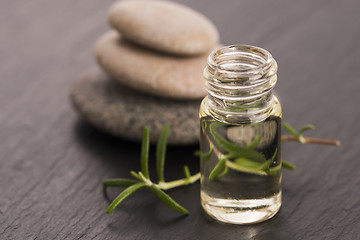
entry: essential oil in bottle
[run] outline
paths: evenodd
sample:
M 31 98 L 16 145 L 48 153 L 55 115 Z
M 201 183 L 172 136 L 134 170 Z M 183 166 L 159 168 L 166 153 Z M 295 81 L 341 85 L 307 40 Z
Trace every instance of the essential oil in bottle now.
M 204 209 L 209 215 L 219 221 L 236 224 L 249 224 L 263 221 L 274 216 L 281 206 L 281 107 L 277 98 L 272 94 L 272 90 L 277 80 L 277 65 L 270 53 L 263 49 L 251 46 L 229 46 L 218 50 L 209 55 L 208 65 L 204 71 L 204 76 L 207 81 L 206 86 L 209 94 L 202 102 L 200 109 L 200 138 L 201 160 L 201 202 Z

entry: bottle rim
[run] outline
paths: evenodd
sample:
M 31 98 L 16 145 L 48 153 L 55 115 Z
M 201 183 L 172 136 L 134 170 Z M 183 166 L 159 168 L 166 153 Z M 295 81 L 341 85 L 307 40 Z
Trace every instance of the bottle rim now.
M 247 74 L 245 75 L 254 74 L 265 73 L 272 67 L 277 65 L 275 61 L 270 52 L 262 48 L 250 45 L 229 45 L 231 46 L 226 46 L 213 51 L 208 57 L 208 66 L 209 70 L 215 73 L 238 73 L 241 78 L 241 74 Z

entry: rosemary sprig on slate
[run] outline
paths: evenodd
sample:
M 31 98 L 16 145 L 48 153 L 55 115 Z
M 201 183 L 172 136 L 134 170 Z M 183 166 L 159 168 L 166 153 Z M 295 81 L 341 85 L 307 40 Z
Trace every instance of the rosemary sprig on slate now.
M 309 143 L 322 144 L 340 146 L 340 141 L 336 140 L 321 139 L 313 138 L 309 138 L 302 136 L 305 131 L 316 129 L 315 128 L 314 126 L 310 124 L 305 126 L 298 131 L 297 131 L 291 126 L 287 123 L 283 123 L 283 126 L 285 130 L 289 132 L 292 136 L 287 135 L 283 135 L 282 137 L 282 141 L 298 141 L 301 143 L 305 144 Z
M 167 194 L 163 191 L 169 189 L 194 183 L 200 179 L 200 173 L 191 176 L 190 172 L 187 166 L 184 166 L 184 170 L 185 178 L 169 182 L 165 182 L 164 177 L 164 172 L 166 149 L 168 131 L 170 126 L 166 125 L 163 128 L 161 135 L 158 142 L 156 154 L 156 168 L 159 181 L 155 183 L 150 179 L 148 167 L 149 151 L 149 131 L 147 127 L 144 128 L 141 152 L 141 170 L 137 173 L 133 171 L 130 172 L 134 179 L 126 179 L 120 178 L 103 180 L 103 187 L 125 187 L 126 189 L 120 193 L 110 205 L 107 210 L 107 213 L 111 213 L 116 207 L 134 192 L 141 188 L 147 188 L 164 203 L 175 210 L 185 215 L 189 213 L 187 210 L 174 200 Z

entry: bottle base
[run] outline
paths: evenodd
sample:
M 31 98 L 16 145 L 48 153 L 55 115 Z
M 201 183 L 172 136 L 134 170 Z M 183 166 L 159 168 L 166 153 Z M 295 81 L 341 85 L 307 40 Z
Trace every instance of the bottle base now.
M 269 198 L 257 199 L 246 199 L 242 200 L 234 199 L 229 199 L 213 198 L 201 191 L 201 203 L 203 208 L 208 215 L 217 220 L 222 222 L 234 224 L 249 224 L 258 223 L 266 220 L 271 218 L 279 211 L 281 204 L 281 192 Z

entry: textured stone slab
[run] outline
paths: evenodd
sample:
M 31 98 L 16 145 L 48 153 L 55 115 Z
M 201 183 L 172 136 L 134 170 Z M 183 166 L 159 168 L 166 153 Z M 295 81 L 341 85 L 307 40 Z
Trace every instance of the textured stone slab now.
M 192 9 L 180 4 L 168 1 L 138 0 L 130 1 L 119 1 L 112 5 L 109 12 L 109 21 L 112 26 L 119 31 L 125 38 L 144 46 L 164 52 L 173 54 L 186 55 L 195 55 L 205 53 L 212 49 L 218 40 L 218 33 L 216 28 L 213 23 L 200 13 Z
M 196 57 L 176 57 L 169 55 L 158 53 L 135 45 L 128 42 L 121 38 L 120 34 L 115 31 L 110 31 L 102 36 L 98 41 L 95 47 L 95 53 L 99 64 L 107 74 L 123 84 L 134 89 L 155 95 L 169 98 L 180 99 L 202 99 L 206 94 L 202 74 L 203 70 L 207 63 L 207 54 Z
M 170 129 L 168 143 L 181 145 L 194 144 L 198 142 L 199 127 L 198 112 L 200 101 L 177 101 L 160 98 L 142 94 L 129 89 L 110 79 L 102 73 L 93 73 L 85 76 L 77 80 L 73 85 L 71 91 L 71 99 L 75 108 L 82 118 L 97 128 L 116 136 L 130 140 L 137 141 L 141 141 L 144 126 L 148 126 L 150 130 L 150 139 L 152 143 L 156 142 L 160 134 L 163 125 L 167 123 L 170 125 Z

